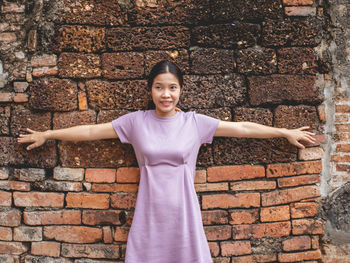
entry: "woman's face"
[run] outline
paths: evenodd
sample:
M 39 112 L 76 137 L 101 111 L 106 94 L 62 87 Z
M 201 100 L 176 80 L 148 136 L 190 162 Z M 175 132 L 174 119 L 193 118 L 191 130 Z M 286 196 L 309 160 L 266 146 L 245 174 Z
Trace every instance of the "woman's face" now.
M 154 78 L 152 86 L 152 98 L 154 103 L 156 107 L 156 113 L 160 116 L 164 117 L 168 117 L 172 116 L 176 114 L 175 108 L 179 100 L 181 92 L 181 88 L 178 80 L 174 74 L 167 72 L 169 73 L 163 73 L 159 74 Z

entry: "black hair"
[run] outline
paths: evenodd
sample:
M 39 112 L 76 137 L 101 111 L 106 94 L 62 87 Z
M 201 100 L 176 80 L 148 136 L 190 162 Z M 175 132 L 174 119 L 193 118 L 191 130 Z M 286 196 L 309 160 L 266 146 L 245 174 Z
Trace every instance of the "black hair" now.
M 152 89 L 152 85 L 155 77 L 160 74 L 165 73 L 171 73 L 178 79 L 181 89 L 183 86 L 183 74 L 180 68 L 174 63 L 170 61 L 166 60 L 163 60 L 154 65 L 149 74 L 148 79 L 148 88 L 150 92 Z M 148 104 L 148 109 L 155 109 L 155 106 L 152 100 L 153 99 L 151 99 Z

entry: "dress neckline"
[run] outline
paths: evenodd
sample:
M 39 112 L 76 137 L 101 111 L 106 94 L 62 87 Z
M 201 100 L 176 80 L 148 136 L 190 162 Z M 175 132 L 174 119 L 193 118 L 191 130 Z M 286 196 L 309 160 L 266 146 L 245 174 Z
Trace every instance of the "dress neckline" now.
M 161 121 L 169 121 L 177 119 L 180 115 L 180 112 L 178 111 L 176 111 L 176 114 L 172 116 L 168 117 L 162 117 L 157 115 L 154 109 L 150 110 L 151 115 L 150 113 L 150 115 L 154 118 Z

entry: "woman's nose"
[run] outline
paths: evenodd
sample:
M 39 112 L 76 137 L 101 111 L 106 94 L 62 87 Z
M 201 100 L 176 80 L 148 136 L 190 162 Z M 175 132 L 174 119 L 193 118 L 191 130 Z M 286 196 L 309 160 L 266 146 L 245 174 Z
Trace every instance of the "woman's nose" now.
M 169 91 L 166 89 L 164 89 L 164 92 L 162 94 L 163 97 L 169 97 Z

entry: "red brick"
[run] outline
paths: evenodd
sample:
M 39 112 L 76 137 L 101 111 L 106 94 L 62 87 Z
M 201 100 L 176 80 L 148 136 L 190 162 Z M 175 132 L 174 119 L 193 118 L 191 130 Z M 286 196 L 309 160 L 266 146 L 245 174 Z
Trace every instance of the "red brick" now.
M 292 221 L 292 225 L 293 231 L 292 231 L 294 235 L 313 234 L 323 234 L 325 225 L 324 221 L 312 219 L 298 219 Z
M 18 191 L 30 191 L 30 183 L 15 181 L 8 181 L 8 184 L 11 190 Z
M 64 199 L 64 194 L 57 193 L 37 192 L 27 192 L 29 193 L 14 192 L 13 195 L 14 202 L 15 206 L 24 207 L 56 207 L 61 208 L 63 207 Z
M 265 169 L 263 166 L 241 165 L 237 165 L 235 166 L 223 166 L 211 167 L 207 169 L 208 178 L 208 182 L 231 181 L 235 181 L 239 180 L 246 179 L 260 178 L 265 177 Z
M 78 94 L 78 107 L 80 111 L 87 110 L 88 110 L 88 106 L 87 97 L 85 92 L 79 91 Z
M 11 102 L 13 100 L 12 97 L 12 93 L 8 92 L 0 92 L 0 102 Z
M 197 192 L 203 192 L 214 191 L 212 192 L 219 191 L 228 191 L 229 189 L 228 183 L 204 183 L 200 184 L 196 184 L 194 185 L 196 193 Z
M 120 219 L 121 215 L 121 211 L 115 210 L 108 210 L 104 211 L 96 210 L 98 211 L 92 210 L 84 210 L 82 216 L 82 220 L 83 224 L 88 225 L 101 225 L 105 224 L 120 225 L 121 223 Z
M 324 152 L 322 148 L 318 147 L 309 147 L 311 148 L 299 149 L 298 150 L 298 159 L 301 160 L 307 161 L 308 160 L 314 160 L 321 159 L 323 156 Z
M 53 76 L 57 75 L 58 71 L 58 68 L 56 67 L 41 67 L 39 68 L 34 68 L 32 72 L 32 75 L 35 77 L 52 76 Z
M 227 211 L 219 210 L 209 210 L 207 211 L 201 211 L 202 215 L 203 226 L 204 225 L 210 225 L 227 224 L 228 222 L 228 213 Z
M 350 105 L 335 105 L 335 113 L 350 113 Z
M 243 207 L 241 208 L 259 207 L 260 205 L 260 194 L 258 193 L 240 193 L 236 194 L 225 194 L 203 195 L 202 198 L 202 205 L 203 209 L 216 208 L 228 208 Z
M 287 205 L 284 206 L 270 207 L 265 208 L 261 208 L 260 215 L 261 222 L 266 222 L 283 221 L 288 220 L 290 219 L 290 215 L 289 206 Z
M 266 193 L 262 193 L 262 205 L 265 206 L 269 206 L 281 204 L 285 204 L 294 202 L 309 198 L 318 197 L 319 195 L 319 190 L 318 186 L 305 186 L 288 189 L 278 190 Z
M 91 169 L 86 169 L 85 176 L 85 180 L 86 182 L 103 183 L 111 183 L 115 182 L 116 174 L 116 170 L 114 169 L 107 169 L 89 168 Z
M 107 193 L 116 192 L 135 193 L 137 193 L 138 189 L 138 184 L 92 184 L 92 186 L 91 190 L 94 192 L 109 192 Z
M 285 7 L 285 14 L 288 16 L 314 16 L 316 13 L 316 7 L 306 6 L 295 6 L 291 7 Z
M 102 240 L 102 230 L 98 228 L 87 227 L 83 226 L 45 226 L 44 229 L 44 237 L 47 239 L 53 239 L 59 241 L 70 243 L 93 243 L 98 242 Z
M 235 210 L 231 212 L 230 213 L 230 219 L 229 224 L 237 225 L 242 224 L 250 224 L 254 223 L 258 221 L 259 217 L 258 209 L 251 209 L 249 210 Z
M 209 247 L 211 255 L 214 257 L 218 257 L 220 252 L 220 248 L 217 242 L 208 242 Z
M 113 242 L 112 231 L 110 226 L 107 226 L 103 227 L 103 242 L 106 243 L 111 243 Z
M 250 241 L 225 241 L 220 243 L 221 249 L 221 255 L 224 256 L 235 256 L 251 254 L 252 252 Z
M 248 256 L 242 256 L 236 257 L 232 257 L 232 263 L 254 263 L 253 258 L 254 257 L 250 255 Z
M 13 82 L 14 90 L 16 92 L 24 92 L 26 91 L 28 86 L 28 82 Z
M 20 255 L 28 251 L 28 246 L 25 244 L 21 242 L 1 242 L 0 240 L 0 254 L 15 255 Z
M 311 241 L 312 250 L 313 249 L 319 249 L 319 236 L 312 236 Z
M 11 206 L 12 204 L 12 194 L 8 192 L 2 191 L 0 191 L 0 206 Z
M 14 97 L 13 96 L 13 101 L 17 103 L 26 102 L 28 102 L 28 95 L 25 93 L 16 93 Z
M 128 232 L 129 234 L 130 228 L 128 227 L 116 227 L 115 230 L 114 237 L 113 237 L 115 241 L 117 241 L 126 242 L 128 237 Z
M 123 167 L 117 169 L 117 176 L 116 181 L 119 183 L 138 183 L 140 179 L 140 173 L 139 168 L 129 167 Z
M 233 239 L 248 239 L 252 237 L 254 238 L 271 237 L 278 237 L 289 236 L 291 232 L 291 223 L 289 222 L 278 222 L 274 223 L 253 224 L 249 225 L 236 225 L 232 226 L 232 233 Z
M 19 210 L 11 209 L 13 210 L 5 211 L 0 211 L 0 225 L 3 226 L 19 226 L 21 223 L 21 213 Z
M 231 238 L 231 226 L 227 225 L 214 225 L 212 226 L 206 226 L 204 227 L 205 233 L 206 236 L 208 241 L 222 240 L 226 240 Z
M 336 147 L 336 152 L 350 152 L 350 144 L 337 144 Z
M 194 183 L 205 183 L 207 180 L 207 174 L 206 170 L 196 170 L 195 172 L 195 176 Z
M 322 170 L 322 162 L 319 160 L 315 161 L 300 162 L 288 163 L 284 163 L 267 165 L 266 171 L 266 175 L 268 178 L 277 177 L 291 176 L 295 175 L 308 174 L 313 174 L 320 173 Z
M 307 250 L 311 248 L 311 238 L 308 236 L 295 236 L 297 237 L 292 237 L 282 242 L 283 250 L 288 252 L 290 251 Z
M 63 243 L 62 245 L 62 249 L 61 256 L 65 257 L 80 258 L 96 258 L 113 259 L 117 259 L 120 257 L 119 250 L 119 245 L 115 245 L 95 244 L 86 245 L 80 244 L 67 244 Z
M 103 209 L 107 209 L 109 206 L 109 195 L 107 194 L 101 194 L 81 193 L 68 193 L 66 196 L 67 208 L 88 208 Z
M 350 124 L 335 124 L 335 128 L 338 133 L 345 132 L 350 132 Z
M 312 5 L 314 2 L 314 0 L 283 0 L 283 4 L 286 5 Z
M 24 223 L 28 225 L 57 225 L 57 224 L 61 225 L 68 224 L 77 225 L 81 224 L 81 212 L 76 210 L 61 210 L 57 211 L 31 211 L 33 212 L 28 211 L 24 211 L 23 214 Z
M 230 183 L 230 190 L 232 191 L 236 191 L 255 190 L 271 190 L 276 188 L 276 182 L 274 181 L 243 181 L 241 182 L 236 182 Z
M 320 176 L 319 174 L 315 174 L 313 175 L 307 175 L 297 176 L 285 178 L 279 178 L 278 181 L 278 186 L 281 187 L 290 187 L 295 186 L 312 184 L 319 183 L 320 181 Z
M 43 228 L 39 227 L 20 226 L 15 228 L 14 227 L 14 232 L 13 239 L 16 241 L 41 241 L 42 239 L 42 229 Z
M 321 251 L 319 250 L 315 250 L 317 251 L 309 251 L 293 253 L 282 253 L 278 255 L 278 258 L 279 262 L 293 262 L 309 260 L 313 260 L 320 259 L 321 257 Z
M 294 218 L 299 218 L 312 217 L 316 216 L 318 212 L 319 204 L 318 204 L 314 202 L 306 202 L 302 203 L 295 203 L 291 204 L 291 217 Z
M 264 263 L 267 262 L 273 262 L 277 261 L 277 256 L 273 254 L 269 254 L 267 255 L 253 255 L 254 262 Z
M 12 239 L 12 229 L 9 227 L 0 227 L 0 240 L 7 241 L 11 241 Z
M 113 208 L 128 209 L 135 208 L 137 195 L 132 193 L 128 194 L 122 193 L 116 193 L 111 196 L 111 207 Z
M 43 241 L 41 242 L 32 242 L 31 245 L 31 254 L 34 255 L 44 256 L 55 257 L 59 257 L 60 255 L 60 243 L 56 242 Z
M 8 179 L 9 176 L 9 172 L 8 168 L 1 168 L 0 171 L 0 178 L 1 180 L 5 180 Z

